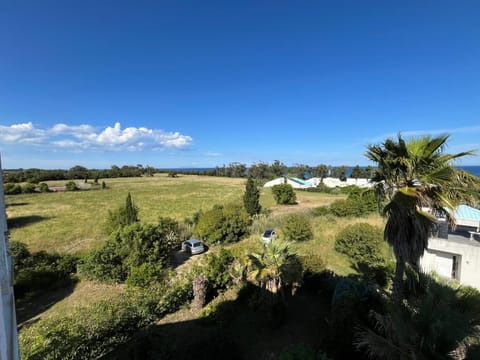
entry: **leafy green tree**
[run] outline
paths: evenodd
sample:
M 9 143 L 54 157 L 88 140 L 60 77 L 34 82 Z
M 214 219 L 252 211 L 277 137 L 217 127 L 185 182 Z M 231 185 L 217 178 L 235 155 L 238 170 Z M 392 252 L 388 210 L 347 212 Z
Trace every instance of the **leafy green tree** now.
M 270 171 L 269 167 L 267 163 L 259 162 L 260 163 L 256 163 L 252 164 L 248 170 L 248 176 L 254 179 L 265 179 L 269 177 Z
M 270 166 L 270 171 L 272 175 L 272 176 L 277 177 L 285 176 L 287 171 L 287 167 L 283 163 L 278 160 L 275 160 Z
M 363 177 L 363 173 L 362 170 L 359 165 L 356 165 L 352 170 L 351 175 L 350 173 L 350 178 L 354 178 L 357 179 Z
M 312 176 L 316 177 L 320 177 L 322 179 L 328 176 L 329 168 L 328 166 L 324 164 L 319 164 L 321 165 L 318 165 L 312 169 Z
M 195 235 L 211 244 L 219 242 L 235 242 L 239 240 L 248 233 L 248 227 L 250 223 L 250 218 L 244 207 L 238 204 L 228 204 L 224 206 L 216 205 L 211 209 L 201 214 L 194 231 Z
M 246 189 L 243 198 L 244 206 L 248 214 L 252 216 L 260 213 L 261 209 L 260 200 L 259 202 L 260 197 L 260 193 L 253 180 L 251 177 L 249 177 L 246 184 Z
M 282 226 L 282 230 L 286 240 L 293 241 L 303 241 L 310 240 L 313 236 L 313 232 L 309 217 L 304 214 L 294 213 L 286 216 L 283 222 Z
M 79 272 L 86 277 L 103 281 L 109 281 L 124 282 L 130 275 L 132 270 L 144 264 L 150 264 L 162 267 L 166 265 L 169 256 L 171 252 L 179 243 L 178 235 L 165 226 L 136 222 L 124 227 L 118 228 L 111 235 L 105 244 L 99 249 L 93 251 L 86 256 L 79 268 Z M 155 274 L 160 275 L 157 270 L 152 276 L 153 268 L 147 267 L 142 270 L 138 270 L 134 275 L 133 283 L 141 283 L 140 277 L 145 276 L 145 281 Z
M 278 184 L 280 185 L 275 185 L 271 188 L 272 190 L 273 195 L 277 204 L 295 204 L 296 202 L 296 195 L 291 185 L 287 184 Z
M 437 137 L 423 136 L 405 141 L 399 133 L 397 139 L 388 138 L 384 143 L 377 145 L 369 145 L 365 156 L 378 165 L 373 179 L 376 183 L 375 191 L 380 201 L 386 202 L 382 212 L 387 218 L 384 234 L 386 240 L 392 246 L 396 259 L 396 268 L 393 286 L 392 298 L 397 302 L 403 299 L 403 291 L 404 285 L 403 278 L 406 262 L 415 267 L 428 245 L 428 237 L 436 218 L 431 214 L 421 209 L 428 208 L 442 214 L 448 209 L 453 211 L 461 201 L 467 201 L 472 198 L 472 191 L 479 188 L 478 179 L 466 172 L 453 167 L 453 160 L 475 153 L 470 151 L 453 154 L 443 153 L 449 136 L 443 135 Z

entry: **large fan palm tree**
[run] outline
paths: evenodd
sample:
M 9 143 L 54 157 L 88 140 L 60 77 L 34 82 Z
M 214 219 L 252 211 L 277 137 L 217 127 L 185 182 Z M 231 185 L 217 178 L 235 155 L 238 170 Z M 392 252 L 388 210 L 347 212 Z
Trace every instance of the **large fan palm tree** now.
M 454 210 L 460 202 L 470 202 L 474 189 L 478 189 L 478 178 L 452 166 L 455 160 L 475 153 L 470 151 L 447 155 L 444 151 L 449 135 L 434 137 L 428 135 L 410 139 L 406 142 L 399 133 L 397 140 L 390 138 L 380 145 L 369 145 L 365 154 L 367 158 L 376 163 L 378 167 L 372 180 L 376 182 L 375 190 L 383 209 L 383 213 L 387 218 L 384 235 L 387 242 L 392 246 L 396 261 L 396 269 L 393 284 L 392 298 L 396 301 L 401 301 L 403 297 L 403 278 L 406 262 L 416 268 L 420 258 L 427 247 L 429 234 L 435 221 L 434 213 L 452 214 Z M 455 220 L 450 217 L 451 222 Z

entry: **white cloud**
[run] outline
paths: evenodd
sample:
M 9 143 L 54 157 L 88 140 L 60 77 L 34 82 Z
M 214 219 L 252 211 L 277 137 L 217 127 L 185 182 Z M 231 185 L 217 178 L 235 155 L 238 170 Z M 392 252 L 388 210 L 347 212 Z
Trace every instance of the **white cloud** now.
M 0 141 L 7 143 L 27 143 L 52 147 L 60 149 L 85 150 L 105 150 L 116 151 L 120 150 L 139 151 L 145 149 L 162 149 L 169 148 L 182 149 L 191 145 L 193 141 L 192 137 L 175 132 L 168 132 L 158 129 L 150 129 L 143 127 L 129 127 L 122 129 L 121 124 L 117 122 L 113 127 L 109 126 L 98 131 L 93 126 L 84 124 L 77 126 L 71 126 L 64 124 L 57 124 L 50 128 L 45 129 L 37 128 L 30 121 L 29 123 L 17 124 L 6 126 L 0 125 Z
M 0 140 L 7 143 L 36 143 L 41 142 L 45 135 L 43 130 L 37 129 L 34 126 L 31 122 L 27 123 L 15 124 L 10 126 L 6 126 L 0 125 Z

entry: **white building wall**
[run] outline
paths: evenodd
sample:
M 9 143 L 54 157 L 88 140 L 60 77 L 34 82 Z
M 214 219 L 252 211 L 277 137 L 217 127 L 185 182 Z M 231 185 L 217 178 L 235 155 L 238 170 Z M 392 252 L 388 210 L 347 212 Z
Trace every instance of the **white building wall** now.
M 428 249 L 424 254 L 420 261 L 421 266 L 424 271 L 429 272 L 434 271 L 439 273 L 437 267 L 444 261 L 445 255 L 456 255 L 459 263 L 457 267 L 458 271 L 457 277 L 461 284 L 473 286 L 480 290 L 480 243 L 475 240 L 458 240 L 435 238 L 430 238 L 429 241 Z
M 12 260 L 9 251 L 9 246 L 5 207 L 4 196 L 2 171 L 0 162 L 0 360 L 12 360 L 19 359 L 19 354 L 17 332 L 13 286 L 13 277 Z

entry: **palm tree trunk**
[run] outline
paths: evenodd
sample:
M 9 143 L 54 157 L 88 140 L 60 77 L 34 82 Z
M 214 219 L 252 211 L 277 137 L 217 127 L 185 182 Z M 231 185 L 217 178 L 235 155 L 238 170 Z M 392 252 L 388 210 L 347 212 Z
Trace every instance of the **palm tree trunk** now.
M 404 286 L 403 275 L 405 271 L 405 261 L 402 260 L 404 259 L 397 259 L 396 263 L 396 267 L 394 279 L 393 278 L 392 300 L 397 303 L 398 303 L 402 301 L 404 296 Z

